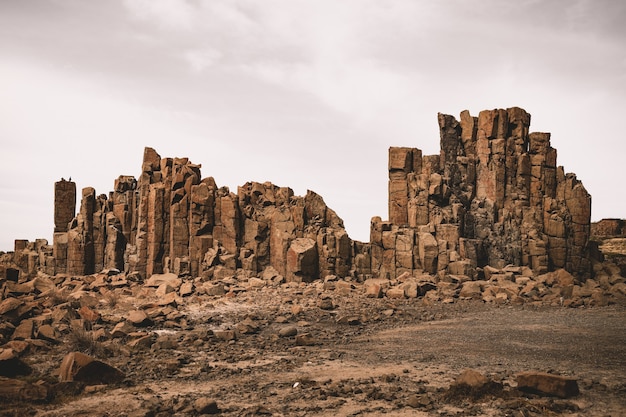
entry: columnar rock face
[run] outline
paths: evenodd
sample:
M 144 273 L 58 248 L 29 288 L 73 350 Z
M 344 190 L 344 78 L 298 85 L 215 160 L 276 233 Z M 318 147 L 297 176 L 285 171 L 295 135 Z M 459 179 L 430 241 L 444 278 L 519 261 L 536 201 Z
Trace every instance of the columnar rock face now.
M 250 181 L 232 192 L 226 187 L 218 187 L 212 177 L 202 178 L 200 167 L 185 158 L 162 158 L 153 148 L 145 148 L 140 178 L 125 175 L 119 176 L 110 195 L 96 195 L 94 188 L 83 188 L 79 212 L 75 215 L 75 183 L 63 180 L 55 184 L 55 231 L 52 249 L 43 241 L 36 244 L 16 240 L 15 264 L 30 275 L 41 269 L 49 273 L 88 274 L 105 269 L 116 269 L 144 277 L 160 273 L 208 277 L 243 274 L 254 277 L 269 267 L 289 281 L 308 281 L 331 275 L 365 280 L 372 277 L 393 278 L 406 273 L 435 275 L 443 279 L 450 274 L 476 280 L 487 265 L 500 269 L 510 264 L 531 267 L 536 275 L 562 268 L 583 279 L 592 273 L 589 245 L 591 198 L 579 180 L 557 165 L 557 151 L 551 147 L 549 133 L 529 133 L 530 115 L 520 108 L 481 111 L 477 118 L 464 111 L 458 120 L 448 115 L 438 114 L 441 149 L 439 155 L 424 155 L 418 148 L 398 147 L 389 148 L 389 220 L 372 218 L 369 243 L 351 241 L 339 216 L 324 203 L 323 198 L 310 190 L 305 197 L 295 196 L 290 188 Z
M 62 270 L 66 270 L 67 266 L 68 233 L 69 224 L 75 216 L 76 204 L 76 185 L 73 181 L 62 180 L 55 183 L 54 197 L 54 219 L 55 225 L 53 237 L 53 249 L 55 262 L 55 266 Z
M 172 272 L 179 275 L 208 276 L 216 272 L 234 274 L 239 270 L 254 276 L 270 265 L 288 280 L 307 281 L 334 274 L 344 277 L 350 273 L 353 254 L 352 245 L 341 220 L 334 211 L 328 208 L 320 196 L 310 191 L 303 197 L 294 196 L 292 189 L 267 183 L 251 182 L 239 187 L 236 194 L 225 187 L 219 188 L 212 177 L 202 179 L 199 165 L 192 164 L 187 158 L 161 158 L 152 148 L 145 148 L 141 177 L 119 176 L 109 196 L 101 195 L 97 197 L 94 188 L 83 188 L 79 213 L 69 222 L 69 229 L 55 234 L 56 273 L 83 275 L 109 268 L 135 272 L 144 277 L 159 273 Z
M 562 166 L 557 166 L 556 149 L 551 147 L 549 133 L 529 133 L 530 115 L 520 108 L 483 111 L 475 118 L 465 110 L 458 121 L 452 116 L 439 114 L 441 151 L 439 155 L 423 156 L 419 149 L 391 147 L 389 151 L 389 221 L 384 222 L 378 217 L 373 218 L 371 226 L 372 268 L 381 276 L 397 276 L 404 272 L 419 270 L 432 274 L 475 275 L 477 267 L 488 265 L 503 267 L 508 264 L 529 266 L 537 273 L 562 268 L 580 276 L 587 276 L 591 270 L 587 249 L 590 230 L 591 198 L 574 174 L 566 174 Z
M 76 185 L 73 181 L 62 180 L 55 183 L 54 215 L 54 219 L 55 225 L 54 232 L 67 232 L 69 223 L 75 217 L 76 197 Z

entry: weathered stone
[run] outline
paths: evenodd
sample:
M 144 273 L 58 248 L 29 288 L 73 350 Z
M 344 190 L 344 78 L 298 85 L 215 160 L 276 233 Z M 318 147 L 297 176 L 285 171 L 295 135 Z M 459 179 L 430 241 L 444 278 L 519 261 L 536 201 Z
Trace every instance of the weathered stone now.
M 8 402 L 17 400 L 25 402 L 32 402 L 30 401 L 40 402 L 45 401 L 48 397 L 48 391 L 46 386 L 31 383 L 18 379 L 0 377 L 0 399 L 4 399 Z
M 65 356 L 59 370 L 59 379 L 61 382 L 68 381 L 79 381 L 89 385 L 102 384 L 109 384 L 121 382 L 125 378 L 125 374 L 121 371 L 101 361 L 79 352 L 71 352 Z
M 482 287 L 483 281 L 468 281 L 464 282 L 459 293 L 459 296 L 468 298 L 477 299 L 482 299 Z
M 76 185 L 74 182 L 63 179 L 55 183 L 54 218 L 55 227 L 54 232 L 67 232 L 69 224 L 72 220 L 74 218 L 76 205 Z
M 289 325 L 284 327 L 279 330 L 278 335 L 281 337 L 292 337 L 297 335 L 298 331 L 296 326 Z
M 297 346 L 312 346 L 316 344 L 316 339 L 309 333 L 300 333 L 295 335 L 295 342 Z
M 404 288 L 400 287 L 394 287 L 388 289 L 385 294 L 387 298 L 401 299 L 405 298 L 405 292 Z
M 97 312 L 88 307 L 89 306 L 83 305 L 78 311 L 78 313 L 82 319 L 93 323 L 97 322 L 100 318 L 100 314 Z
M 143 327 L 152 325 L 153 323 L 152 319 L 142 310 L 133 310 L 127 314 L 127 320 L 135 326 L 139 327 Z
M 453 385 L 463 385 L 474 388 L 481 388 L 485 386 L 489 382 L 488 378 L 479 372 L 471 369 L 466 369 L 455 379 Z
M 201 397 L 194 401 L 193 406 L 194 410 L 200 415 L 207 414 L 217 414 L 221 412 L 218 406 L 216 401 L 205 397 Z
M 237 331 L 235 330 L 230 329 L 226 329 L 224 330 L 214 330 L 213 332 L 215 336 L 219 339 L 226 341 L 235 340 L 237 339 Z
M 29 339 L 33 337 L 34 329 L 34 322 L 31 318 L 26 320 L 22 320 L 13 333 L 12 339 L 16 340 L 20 340 Z
M 517 375 L 516 378 L 518 389 L 550 396 L 555 396 L 563 398 L 567 398 L 575 396 L 579 394 L 579 390 L 576 378 L 566 377 L 552 374 L 537 372 L 525 372 Z
M 159 287 L 164 284 L 168 285 L 173 289 L 178 289 L 182 283 L 182 279 L 178 278 L 177 274 L 169 273 L 164 274 L 153 274 L 145 283 L 146 286 L 151 287 Z
M 292 241 L 287 252 L 287 259 L 286 278 L 288 282 L 292 281 L 301 282 L 310 282 L 318 277 L 319 262 L 318 257 L 317 245 L 314 240 L 306 238 L 298 238 Z

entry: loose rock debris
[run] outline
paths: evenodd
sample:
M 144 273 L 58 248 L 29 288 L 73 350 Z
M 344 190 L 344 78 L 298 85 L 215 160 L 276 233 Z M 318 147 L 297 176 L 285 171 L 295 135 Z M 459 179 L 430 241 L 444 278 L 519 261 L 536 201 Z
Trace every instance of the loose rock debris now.
M 1 416 L 33 415 L 44 416 L 115 415 L 126 416 L 219 414 L 227 416 L 256 415 L 290 416 L 295 415 L 456 415 L 617 415 L 626 409 L 626 310 L 617 297 L 611 306 L 597 306 L 583 302 L 564 304 L 551 302 L 552 298 L 526 298 L 523 304 L 502 304 L 460 295 L 462 283 L 449 293 L 451 304 L 427 294 L 414 298 L 371 297 L 367 283 L 351 282 L 331 286 L 326 282 L 302 283 L 236 283 L 241 290 L 231 294 L 232 281 L 212 282 L 228 290 L 221 296 L 197 291 L 185 296 L 175 292 L 175 303 L 162 304 L 156 287 L 124 279 L 125 285 L 105 273 L 82 277 L 38 277 L 56 282 L 42 293 L 26 281 L 32 292 L 12 293 L 3 288 L 0 363 Z M 557 277 L 528 278 L 546 285 L 559 286 Z M 389 287 L 402 285 L 389 281 Z

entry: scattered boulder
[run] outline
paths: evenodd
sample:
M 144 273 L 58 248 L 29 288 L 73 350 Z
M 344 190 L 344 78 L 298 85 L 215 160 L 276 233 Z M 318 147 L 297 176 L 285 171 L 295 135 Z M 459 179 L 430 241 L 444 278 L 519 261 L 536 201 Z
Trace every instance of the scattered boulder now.
M 128 313 L 127 320 L 135 326 L 140 327 L 145 327 L 150 326 L 154 324 L 153 320 L 142 310 L 134 310 Z
M 193 406 L 194 410 L 200 415 L 207 414 L 217 414 L 221 412 L 218 406 L 216 401 L 205 397 L 201 397 L 194 401 Z
M 579 394 L 579 389 L 577 381 L 575 378 L 561 376 L 547 373 L 537 372 L 525 372 L 517 375 L 516 378 L 517 385 L 519 390 L 549 396 L 554 396 L 562 398 L 570 398 Z
M 292 337 L 297 335 L 298 333 L 297 327 L 289 325 L 289 326 L 282 327 L 277 334 L 281 337 Z
M 448 400 L 459 400 L 465 398 L 470 398 L 474 400 L 489 395 L 498 395 L 503 389 L 502 383 L 496 382 L 477 371 L 470 369 L 466 369 L 460 374 L 450 386 L 445 396 Z
M 118 383 L 125 379 L 125 375 L 122 371 L 92 357 L 79 352 L 71 352 L 64 357 L 59 370 L 59 379 L 61 382 L 70 381 L 78 381 L 83 382 L 88 385 L 107 384 Z

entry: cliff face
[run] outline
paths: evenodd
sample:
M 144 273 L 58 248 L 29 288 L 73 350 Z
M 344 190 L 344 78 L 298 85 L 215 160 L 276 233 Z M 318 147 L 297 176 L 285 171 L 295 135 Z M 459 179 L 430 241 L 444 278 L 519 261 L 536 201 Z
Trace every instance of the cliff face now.
M 293 195 L 292 189 L 267 183 L 250 182 L 238 188 L 237 193 L 216 185 L 212 177 L 202 178 L 201 167 L 184 158 L 161 158 L 154 149 L 145 148 L 140 178 L 119 176 L 110 195 L 97 195 L 93 188 L 82 189 L 79 213 L 75 214 L 76 188 L 74 182 L 62 181 L 55 183 L 55 230 L 52 248 L 45 242 L 16 241 L 15 265 L 30 275 L 40 269 L 49 274 L 82 275 L 113 268 L 146 276 L 163 272 L 205 277 L 242 273 L 252 277 L 269 268 L 291 281 L 309 281 L 329 275 L 352 276 L 362 280 L 371 277 L 395 277 L 402 274 L 463 275 L 474 278 L 487 265 L 501 268 L 508 264 L 531 267 L 536 274 L 563 268 L 584 279 L 592 272 L 588 250 L 591 198 L 577 178 L 557 165 L 556 150 L 550 146 L 549 133 L 529 133 L 530 115 L 520 108 L 482 111 L 477 118 L 464 111 L 459 120 L 439 113 L 441 153 L 424 157 L 419 149 L 391 147 L 389 151 L 389 220 L 373 217 L 369 244 L 350 240 L 339 217 L 311 190 L 303 197 Z

